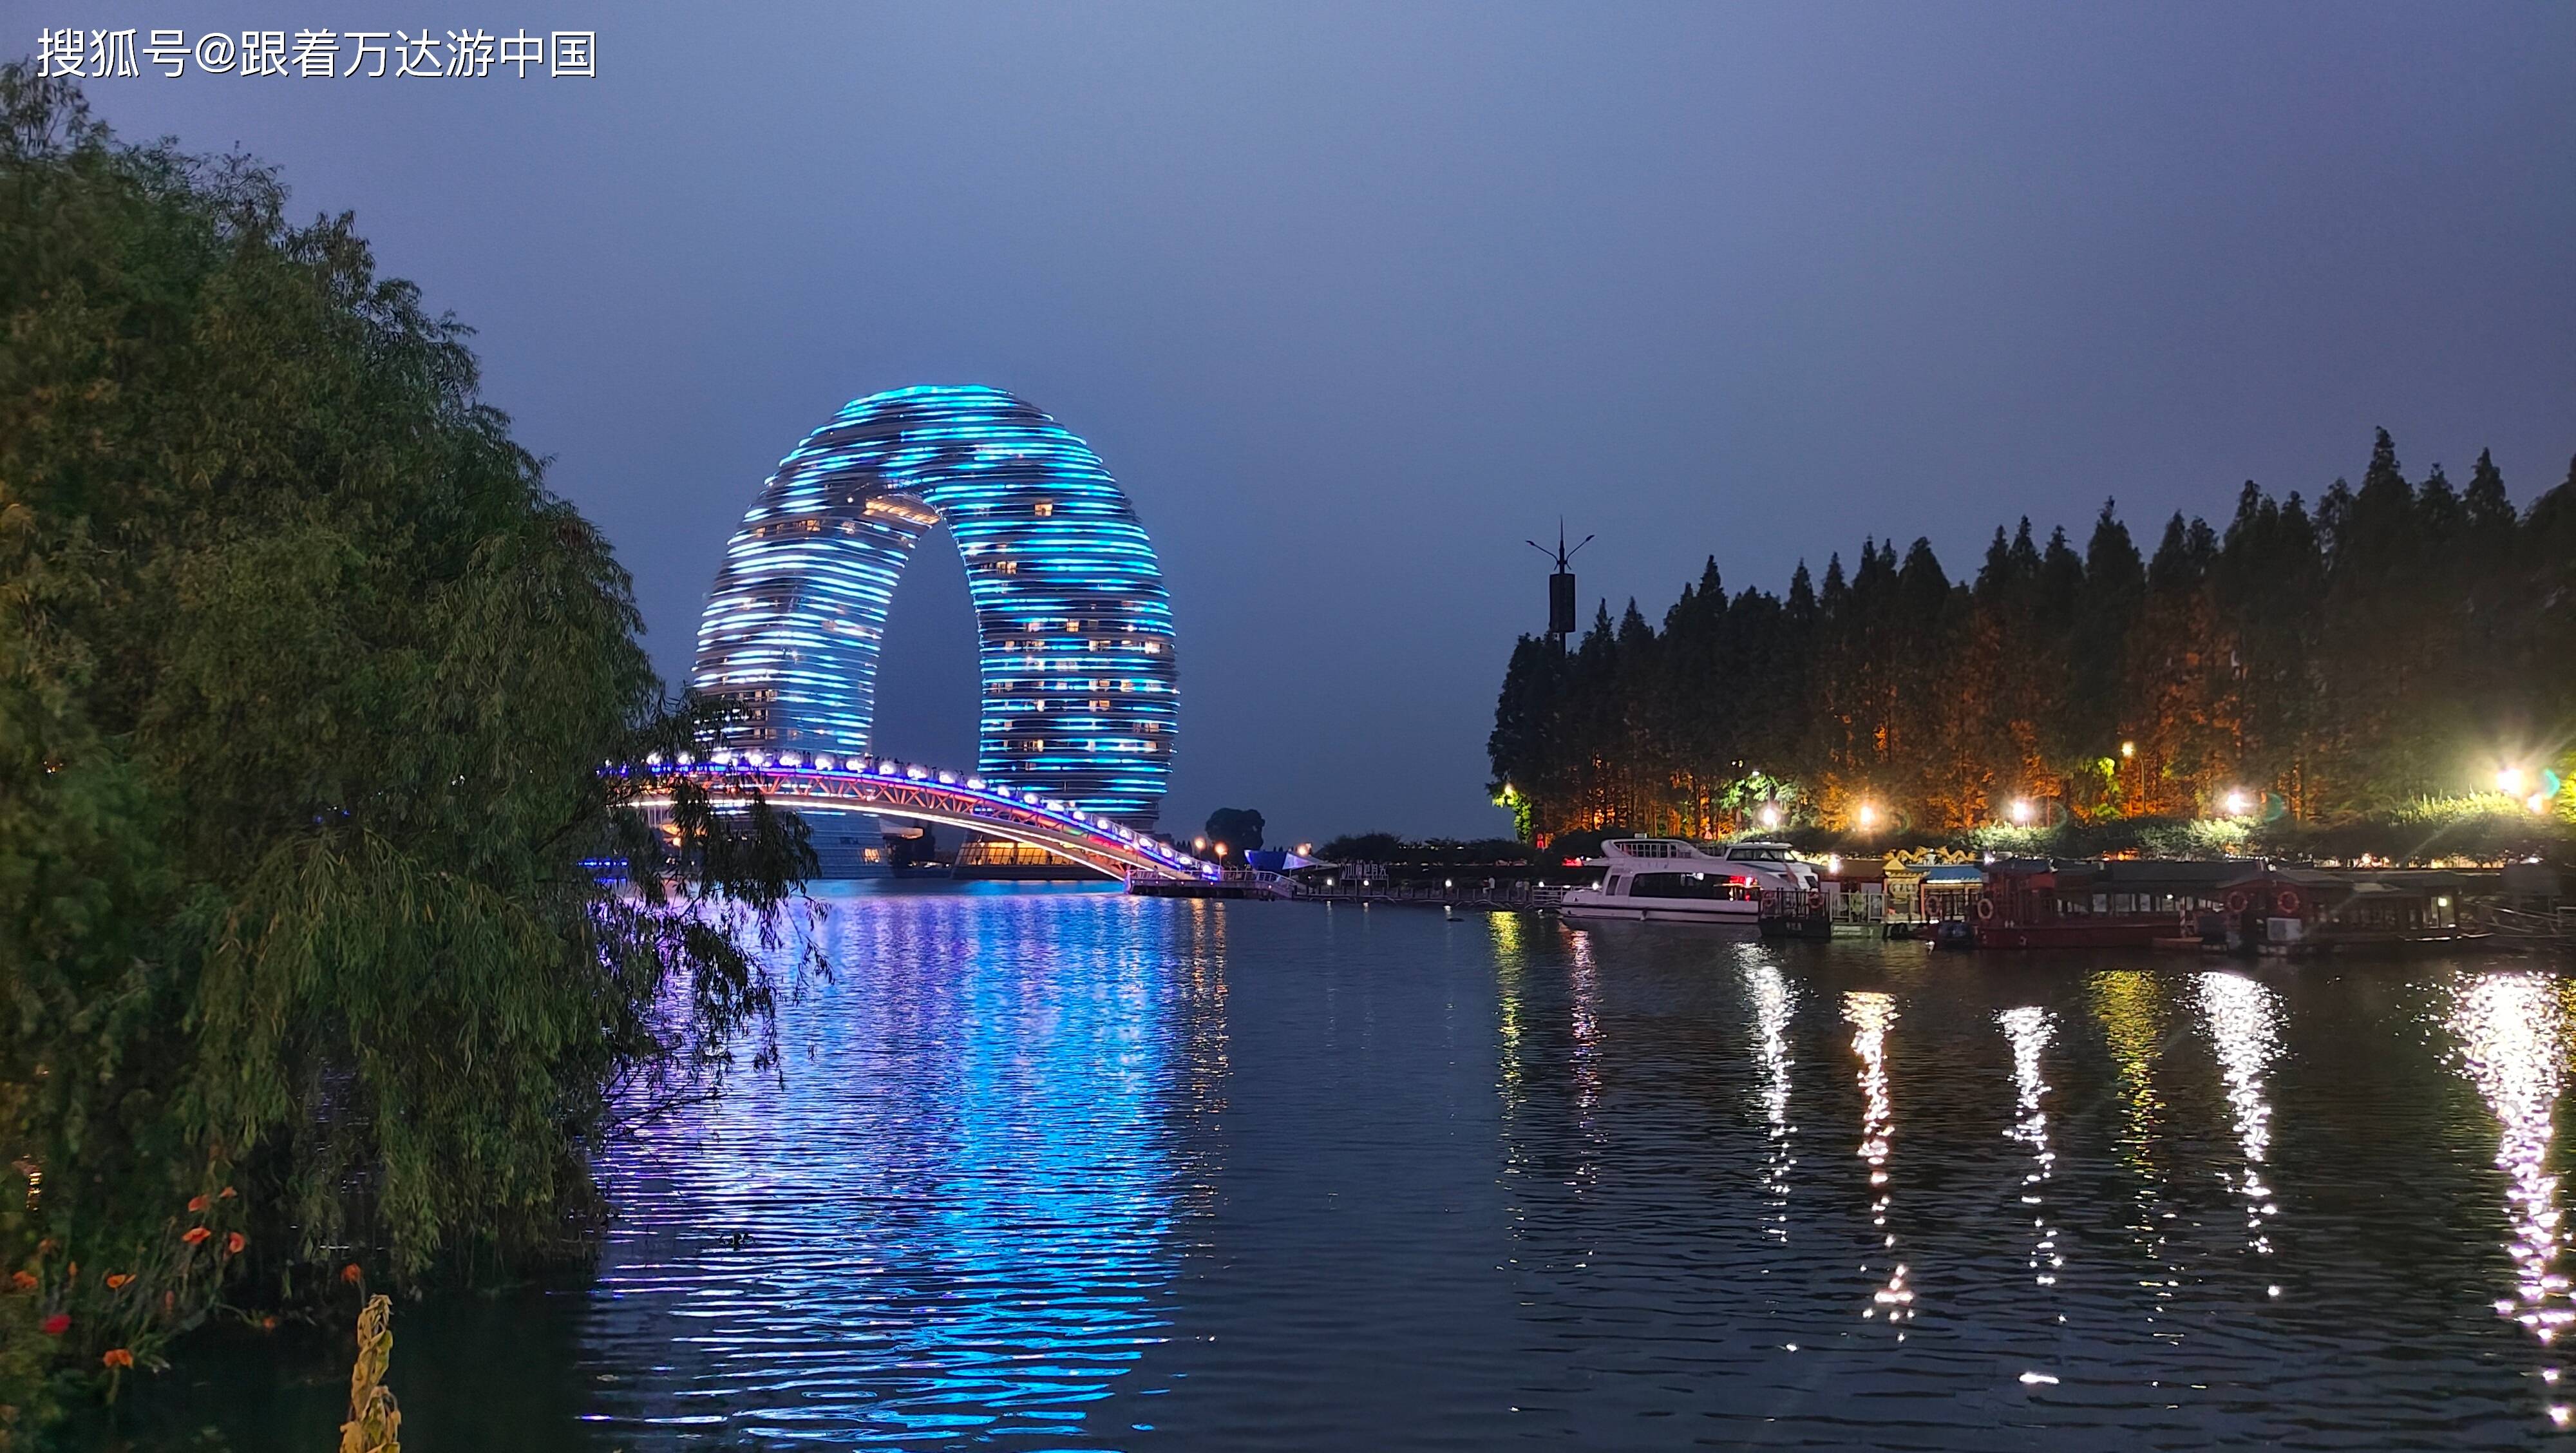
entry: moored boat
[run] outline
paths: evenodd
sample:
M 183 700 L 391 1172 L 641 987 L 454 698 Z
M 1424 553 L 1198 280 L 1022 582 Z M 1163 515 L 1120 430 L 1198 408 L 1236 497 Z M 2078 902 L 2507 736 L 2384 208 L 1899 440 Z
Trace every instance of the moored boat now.
M 1629 921 L 1685 923 L 1758 928 L 1761 922 L 1763 877 L 1778 875 L 1775 863 L 1733 860 L 1677 838 L 1609 839 L 1594 864 L 1604 870 L 1600 884 L 1568 891 L 1559 909 L 1567 918 L 1579 921 Z

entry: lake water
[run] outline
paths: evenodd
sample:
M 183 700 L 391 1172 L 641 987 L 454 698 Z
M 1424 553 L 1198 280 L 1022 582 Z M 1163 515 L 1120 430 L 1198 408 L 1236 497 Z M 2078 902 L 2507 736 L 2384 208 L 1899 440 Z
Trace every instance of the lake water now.
M 549 1291 L 398 1307 L 395 1375 L 410 1453 L 550 1448 L 1483 1449 L 1517 1441 L 1606 1449 L 1734 1445 L 1897 1448 L 2526 1447 L 2549 1441 L 2576 1395 L 2550 1334 L 2571 1316 L 2555 1124 L 2576 1023 L 2576 986 L 2545 961 L 2507 957 L 2257 966 L 2154 953 L 1936 955 L 1909 943 L 1753 944 L 1675 928 L 1573 929 L 1549 917 L 1135 899 L 1091 890 L 834 887 L 824 931 L 837 972 L 781 1012 L 786 1075 L 657 1125 L 603 1168 L 620 1212 L 594 1280 Z M 337 1345 L 216 1342 L 127 1411 L 144 1443 L 195 1430 L 241 1450 L 331 1447 L 348 1365 Z

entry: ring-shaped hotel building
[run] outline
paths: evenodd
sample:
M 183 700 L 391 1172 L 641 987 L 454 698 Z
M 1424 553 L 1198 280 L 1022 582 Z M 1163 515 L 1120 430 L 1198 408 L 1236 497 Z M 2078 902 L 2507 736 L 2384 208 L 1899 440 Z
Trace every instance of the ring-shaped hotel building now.
M 1151 827 L 1167 783 L 1177 727 L 1177 661 L 1169 600 L 1151 544 L 1118 484 L 1088 445 L 1026 402 L 993 388 L 920 386 L 855 399 L 780 461 L 731 541 L 698 633 L 694 689 L 731 707 L 721 738 L 734 749 L 865 754 L 870 750 L 878 657 L 896 584 L 920 536 L 944 521 L 958 544 L 977 615 L 982 689 L 978 774 L 996 784 L 1045 794 L 1136 827 Z

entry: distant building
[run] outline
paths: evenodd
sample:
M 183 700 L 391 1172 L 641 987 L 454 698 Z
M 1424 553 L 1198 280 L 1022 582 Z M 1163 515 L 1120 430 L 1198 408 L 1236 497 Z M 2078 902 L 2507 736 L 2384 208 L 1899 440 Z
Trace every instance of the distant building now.
M 920 535 L 945 522 L 959 546 L 978 618 L 982 697 L 977 770 L 986 781 L 1047 794 L 1141 829 L 1155 822 L 1177 736 L 1177 655 L 1170 605 L 1151 543 L 1115 481 L 1090 447 L 1029 404 L 996 389 L 973 386 L 907 388 L 854 400 L 789 454 L 761 490 L 729 548 L 699 630 L 693 686 L 734 708 L 722 744 L 739 748 L 864 753 L 871 749 L 877 660 L 896 583 Z

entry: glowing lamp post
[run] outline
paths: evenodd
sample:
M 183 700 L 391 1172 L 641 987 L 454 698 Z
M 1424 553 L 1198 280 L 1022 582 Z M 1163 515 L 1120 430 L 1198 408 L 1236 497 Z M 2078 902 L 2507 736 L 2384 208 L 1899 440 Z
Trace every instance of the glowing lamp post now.
M 2010 817 L 2017 826 L 2028 826 L 2033 814 L 2033 806 L 2029 800 L 2017 798 L 2010 805 Z
M 2520 799 L 2523 806 L 2534 815 L 2545 815 L 2549 809 L 2549 804 L 2564 785 L 2554 771 L 2540 771 L 2536 785 L 2528 769 L 2505 765 L 2496 774 L 2497 790 L 2508 797 Z

